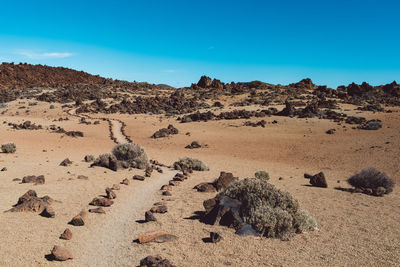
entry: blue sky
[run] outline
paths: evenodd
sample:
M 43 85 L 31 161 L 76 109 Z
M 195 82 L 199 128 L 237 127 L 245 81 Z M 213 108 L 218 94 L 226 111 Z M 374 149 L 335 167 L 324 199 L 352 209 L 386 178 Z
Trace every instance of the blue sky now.
M 376 1 L 332 0 L 276 1 L 196 0 L 122 1 L 24 1 L 2 1 L 0 13 L 0 61 L 24 62 L 69 67 L 112 78 L 170 84 L 174 86 L 188 86 L 203 74 L 220 79 L 225 82 L 259 80 L 272 83 L 288 84 L 309 76 L 316 84 L 325 84 L 334 88 L 338 85 L 366 81 L 372 84 L 388 83 L 400 79 L 400 2 L 384 0 Z

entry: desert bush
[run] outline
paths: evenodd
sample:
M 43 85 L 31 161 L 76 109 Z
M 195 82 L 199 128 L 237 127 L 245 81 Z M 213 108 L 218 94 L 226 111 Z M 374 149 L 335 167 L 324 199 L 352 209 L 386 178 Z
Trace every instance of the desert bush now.
M 229 185 L 224 194 L 229 197 L 238 200 L 242 203 L 240 209 L 240 214 L 245 222 L 253 226 L 254 229 L 266 237 L 275 237 L 287 240 L 296 233 L 301 233 L 305 231 L 316 229 L 316 222 L 303 211 L 300 208 L 298 201 L 292 197 L 290 193 L 282 191 L 270 184 L 264 179 L 256 178 L 247 178 L 243 180 L 234 182 Z
M 269 173 L 265 171 L 258 171 L 255 173 L 255 177 L 260 179 L 269 180 L 270 178 Z
M 374 194 L 381 193 L 383 187 L 386 194 L 391 193 L 395 184 L 394 180 L 389 177 L 384 173 L 379 171 L 374 168 L 365 168 L 360 172 L 350 177 L 347 181 L 349 184 L 356 188 L 367 189 L 371 189 Z
M 6 143 L 1 145 L 1 149 L 3 153 L 15 153 L 17 148 L 15 143 Z
M 121 144 L 117 145 L 113 148 L 112 153 L 116 158 L 117 159 L 121 161 L 124 161 L 130 164 L 131 166 L 141 168 L 141 169 L 145 168 L 150 165 L 149 164 L 148 158 L 143 148 L 136 144 L 132 144 L 131 143 L 127 144 Z
M 178 170 L 190 170 L 203 171 L 207 171 L 209 170 L 208 166 L 201 161 L 197 159 L 186 157 L 184 158 L 182 158 L 178 161 L 174 163 L 174 168 Z
M 116 160 L 115 156 L 109 153 L 107 153 L 99 155 L 99 157 L 95 159 L 93 165 L 105 167 L 109 168 L 109 162 L 113 160 L 115 161 Z

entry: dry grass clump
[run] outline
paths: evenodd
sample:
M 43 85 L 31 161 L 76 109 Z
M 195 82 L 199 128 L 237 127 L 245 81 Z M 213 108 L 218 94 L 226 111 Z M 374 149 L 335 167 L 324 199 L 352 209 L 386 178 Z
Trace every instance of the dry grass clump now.
M 187 170 L 204 171 L 208 171 L 209 169 L 207 165 L 201 161 L 197 159 L 186 157 L 184 158 L 182 158 L 178 161 L 174 163 L 174 168 L 177 170 Z
M 255 178 L 247 178 L 243 180 L 234 182 L 229 185 L 224 194 L 229 197 L 241 201 L 240 214 L 244 221 L 252 226 L 258 232 L 267 237 L 274 237 L 286 240 L 290 239 L 295 233 L 302 233 L 302 232 L 315 229 L 317 226 L 316 222 L 303 211 L 300 208 L 298 201 L 292 197 L 290 193 L 277 189 L 274 185 L 268 183 L 265 179 Z
M 356 188 L 362 189 L 366 192 L 370 192 L 375 195 L 379 195 L 388 194 L 393 191 L 393 188 L 395 184 L 394 180 L 389 177 L 384 173 L 379 171 L 374 168 L 365 168 L 360 172 L 352 176 L 347 180 L 349 184 Z
M 17 149 L 16 144 L 14 143 L 6 143 L 1 145 L 1 149 L 3 153 L 15 153 Z

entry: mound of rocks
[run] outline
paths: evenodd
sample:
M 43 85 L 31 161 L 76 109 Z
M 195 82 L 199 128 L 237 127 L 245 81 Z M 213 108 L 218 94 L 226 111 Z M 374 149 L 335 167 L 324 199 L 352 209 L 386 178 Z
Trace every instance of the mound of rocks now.
M 40 197 L 38 197 L 36 192 L 33 190 L 29 190 L 23 195 L 19 198 L 17 204 L 16 204 L 9 210 L 7 211 L 14 212 L 36 212 L 41 213 L 45 211 L 45 210 L 55 201 L 48 196 Z M 49 213 L 53 213 L 50 211 L 49 209 Z
M 43 129 L 42 125 L 37 125 L 35 124 L 30 121 L 26 121 L 20 124 L 9 123 L 8 125 L 12 127 L 13 129 L 18 130 L 36 130 Z
M 22 182 L 23 183 L 34 183 L 35 185 L 38 184 L 43 184 L 45 183 L 45 179 L 44 175 L 35 176 L 33 175 L 29 175 L 31 176 L 27 176 L 23 177 Z
M 170 124 L 167 128 L 162 128 L 155 132 L 151 137 L 152 138 L 160 138 L 167 137 L 171 135 L 174 135 L 179 133 L 178 129 L 174 127 L 174 126 Z

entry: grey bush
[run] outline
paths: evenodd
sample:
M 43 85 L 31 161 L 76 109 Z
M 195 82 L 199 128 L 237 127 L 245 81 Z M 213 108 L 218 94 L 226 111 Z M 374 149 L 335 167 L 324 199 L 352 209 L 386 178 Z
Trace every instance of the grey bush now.
M 387 194 L 393 191 L 393 188 L 395 184 L 394 180 L 389 177 L 384 173 L 379 171 L 374 168 L 365 168 L 360 172 L 350 177 L 347 181 L 349 184 L 356 188 L 365 189 L 371 189 L 374 194 L 378 195 Z M 383 187 L 385 192 L 381 193 Z
M 255 177 L 261 179 L 269 180 L 270 178 L 269 173 L 265 171 L 258 171 L 255 173 Z
M 116 158 L 117 160 L 124 161 L 128 163 L 133 167 L 137 167 L 141 169 L 145 168 L 150 165 L 149 164 L 148 158 L 143 148 L 136 144 L 126 143 L 128 144 L 121 144 L 117 145 L 113 148 L 112 153 Z
M 15 153 L 17 149 L 16 144 L 14 143 L 6 143 L 1 145 L 1 149 L 3 153 Z
M 252 225 L 256 231 L 268 237 L 276 237 L 286 240 L 290 238 L 296 233 L 301 233 L 305 231 L 312 230 L 317 227 L 316 222 L 303 211 L 300 208 L 298 201 L 292 197 L 290 193 L 278 189 L 264 179 L 256 178 L 247 178 L 242 180 L 231 183 L 223 194 L 229 197 L 238 200 L 242 203 L 240 210 L 240 214 L 245 222 Z
M 182 158 L 178 161 L 174 163 L 174 168 L 178 170 L 190 170 L 203 171 L 207 171 L 209 170 L 208 166 L 201 161 L 197 159 L 186 157 L 184 158 Z

